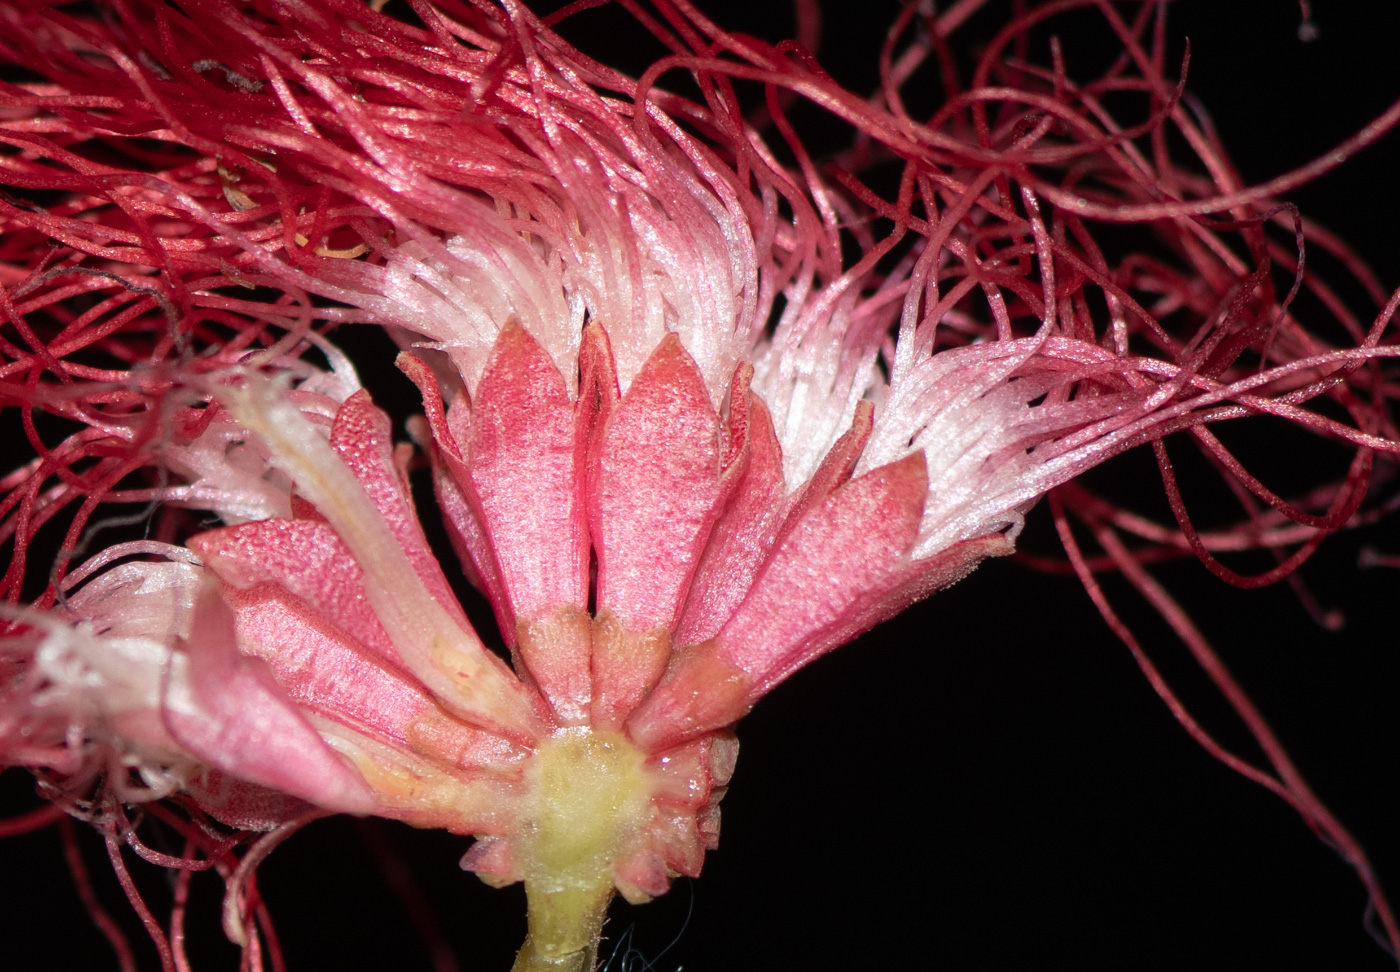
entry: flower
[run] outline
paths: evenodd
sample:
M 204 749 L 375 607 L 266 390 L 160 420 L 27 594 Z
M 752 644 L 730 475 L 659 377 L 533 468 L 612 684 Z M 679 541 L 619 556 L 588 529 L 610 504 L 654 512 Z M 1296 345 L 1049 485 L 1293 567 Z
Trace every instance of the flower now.
M 59 772 L 77 795 L 100 774 L 126 803 L 174 794 L 225 824 L 280 835 L 318 811 L 374 814 L 479 837 L 463 863 L 493 883 L 526 882 L 532 937 L 517 967 L 589 966 L 611 888 L 641 901 L 701 867 L 736 753 L 729 727 L 794 670 L 1012 547 L 1026 509 L 1047 492 L 1128 447 L 1246 411 L 1279 414 L 1363 448 L 1389 448 L 1375 410 L 1348 397 L 1345 371 L 1385 355 L 1378 326 L 1345 351 L 1309 335 L 1274 291 L 1267 252 L 1253 268 L 1182 218 L 1175 243 L 1209 283 L 1160 265 L 1110 267 L 1074 213 L 1153 205 L 1167 177 L 1124 151 L 1131 135 L 1098 118 L 1095 95 L 1025 95 L 1036 110 L 990 129 L 975 96 L 964 99 L 977 138 L 959 141 L 887 104 L 852 98 L 791 53 L 728 37 L 732 61 L 696 45 L 634 82 L 587 60 L 523 8 L 423 11 L 424 29 L 330 0 L 268 10 L 212 4 L 113 10 L 112 25 L 26 4 L 8 7 L 10 59 L 44 69 L 53 82 L 16 88 L 12 103 L 13 185 L 69 192 L 57 206 L 7 205 L 17 247 L 16 315 L 55 314 L 60 336 L 15 357 L 12 373 L 34 376 L 14 397 L 92 426 L 14 478 L 14 533 L 80 494 L 102 499 L 147 464 L 164 472 L 143 497 L 211 510 L 227 525 L 109 549 L 52 585 L 48 617 L 29 615 L 11 647 L 2 739 L 7 762 Z M 513 665 L 492 654 L 467 619 L 417 520 L 408 480 L 412 457 L 315 321 L 392 328 L 427 415 L 410 430 L 431 459 L 435 494 L 463 569 L 489 600 Z M 840 171 L 821 176 L 794 141 L 790 167 L 743 120 L 727 79 L 747 77 L 805 93 L 853 122 L 900 171 L 891 203 Z M 67 360 L 52 344 L 93 346 L 139 319 L 126 369 Z M 1178 340 L 1132 294 L 1136 288 L 1188 309 L 1196 333 Z M 1363 461 L 1323 513 L 1280 516 L 1335 527 L 1356 511 Z M 696 71 L 702 98 L 689 103 L 654 86 L 671 66 Z M 230 935 L 247 941 L 254 916 L 233 880 L 225 922 Z M 1329 392 L 1350 411 L 1351 426 L 1300 407 Z M 24 232 L 62 241 L 60 260 L 24 255 Z M 1171 113 L 1177 94 L 1154 78 L 1159 105 L 1144 132 Z M 862 212 L 890 223 L 877 237 Z

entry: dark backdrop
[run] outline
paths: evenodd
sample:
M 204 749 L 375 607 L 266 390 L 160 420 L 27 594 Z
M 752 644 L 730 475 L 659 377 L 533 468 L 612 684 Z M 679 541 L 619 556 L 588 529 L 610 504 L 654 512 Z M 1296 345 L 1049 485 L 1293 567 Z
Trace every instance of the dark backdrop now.
M 1362 929 L 1364 898 L 1354 874 L 1278 799 L 1213 762 L 1174 722 L 1073 580 L 999 561 L 791 679 L 743 722 L 741 762 L 725 806 L 722 847 L 707 858 L 704 877 L 641 909 L 617 905 L 610 935 L 637 948 L 608 966 L 614 970 L 1131 968 L 1395 968 Z M 1373 855 L 1381 879 L 1400 894 L 1399 804 L 1388 791 L 1400 750 L 1391 571 L 1356 569 L 1362 542 L 1400 553 L 1400 529 L 1334 538 L 1302 573 L 1324 606 L 1344 613 L 1346 626 L 1334 633 L 1316 626 L 1285 585 L 1251 593 L 1229 589 L 1191 561 L 1160 571 L 1268 715 L 1316 790 Z M 1265 179 L 1311 159 L 1361 127 L 1400 93 L 1393 47 L 1400 30 L 1400 7 L 1362 14 L 1360 4 L 1317 4 L 1315 41 L 1298 40 L 1299 7 L 1275 0 L 1185 0 L 1171 4 L 1171 34 L 1193 40 L 1190 87 L 1208 107 L 1247 180 Z M 429 969 L 428 955 L 352 821 L 318 823 L 274 854 L 261 875 L 295 970 Z M 0 950 L 17 968 L 116 968 L 73 897 L 54 833 L 0 843 Z M 523 895 L 489 890 L 455 867 L 466 840 L 376 824 L 372 843 L 391 846 L 412 866 L 463 969 L 505 970 L 523 934 Z M 1400 143 L 1391 136 L 1342 169 L 1290 195 L 1306 212 L 1353 241 L 1389 286 L 1400 281 L 1395 179 Z M 1248 741 L 1173 640 L 1124 584 L 1108 588 L 1163 669 L 1212 731 L 1253 759 Z M 868 91 L 881 33 L 897 6 L 888 0 L 829 2 L 821 56 L 843 82 Z M 1127 456 L 1095 474 L 1094 484 L 1161 515 L 1160 484 L 1145 456 Z M 573 33 L 602 57 L 639 69 L 649 57 L 599 11 L 579 17 Z M 723 25 L 773 38 L 792 32 L 784 5 L 733 2 L 704 4 Z M 215 881 L 200 880 L 191 937 L 202 968 L 233 968 L 213 922 Z M 1278 451 L 1268 429 L 1244 437 L 1260 456 L 1275 455 L 1281 489 L 1335 452 Z M 1102 36 L 1082 20 L 1064 28 L 1071 69 L 1103 55 Z M 1035 510 L 1024 544 L 1054 550 L 1043 508 Z M 19 806 L 30 786 L 15 772 L 0 779 L 9 807 Z M 98 842 L 84 844 L 105 896 L 113 893 Z M 395 375 L 370 375 L 388 397 L 410 401 Z M 345 338 L 373 353 L 374 335 Z

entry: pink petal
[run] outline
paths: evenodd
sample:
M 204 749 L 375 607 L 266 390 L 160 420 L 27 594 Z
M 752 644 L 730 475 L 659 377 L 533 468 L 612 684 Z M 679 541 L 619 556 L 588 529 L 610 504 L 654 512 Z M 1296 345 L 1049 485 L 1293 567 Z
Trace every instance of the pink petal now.
M 537 738 L 545 710 L 544 701 L 485 648 L 451 596 L 417 527 L 407 521 L 409 511 L 387 443 L 387 425 L 375 432 L 383 417 L 367 405 L 357 417 L 353 406 L 340 409 L 347 425 L 356 418 L 367 416 L 366 428 L 350 428 L 350 462 L 346 461 L 267 380 L 249 374 L 247 382 L 221 391 L 241 425 L 259 434 L 274 456 L 274 465 L 293 476 L 300 492 L 321 508 L 366 573 L 366 596 L 411 671 L 451 712 L 481 727 L 505 730 L 510 737 L 526 743 Z M 390 521 L 397 518 L 407 525 L 396 531 Z M 353 468 L 372 482 L 368 490 Z
M 484 525 L 493 548 L 515 616 L 538 619 L 562 606 L 587 607 L 589 552 L 587 529 L 581 502 L 582 446 L 575 434 L 574 408 L 562 377 L 550 356 L 518 323 L 512 322 L 500 332 L 474 396 L 467 452 Z
M 486 530 L 487 515 L 475 485 L 474 464 L 470 469 L 462 454 L 461 441 L 474 442 L 473 416 L 463 393 L 449 414 L 444 410 L 436 378 L 424 361 L 404 353 L 398 359 L 399 367 L 417 384 L 423 396 L 425 411 L 432 434 L 435 491 L 453 547 L 473 584 L 491 600 L 500 629 L 515 658 L 517 671 L 538 688 L 560 724 L 586 723 L 592 690 L 589 665 L 590 621 L 586 613 L 587 559 L 579 565 L 584 602 L 582 606 L 564 605 L 542 618 L 516 617 L 493 542 L 520 527 L 520 521 L 501 516 L 494 535 Z M 571 417 L 571 441 L 582 444 L 588 441 L 588 425 Z M 597 349 L 597 340 L 585 332 L 584 347 Z M 518 501 L 507 497 L 501 501 L 508 506 Z M 587 368 L 583 388 L 590 388 Z M 603 334 L 595 325 L 590 334 Z M 578 414 L 592 414 L 580 407 Z
M 795 497 L 785 519 L 782 535 L 786 535 L 798 523 L 804 519 L 808 511 L 825 500 L 837 489 L 848 481 L 869 438 L 873 425 L 873 404 L 862 399 L 856 406 L 850 429 L 839 438 L 823 459 L 817 470 Z
M 588 630 L 581 622 L 587 609 L 590 551 L 583 502 L 582 478 L 587 440 L 578 430 L 574 406 L 554 361 L 518 323 L 511 322 L 499 335 L 472 403 L 470 428 L 465 431 L 471 491 L 463 491 L 490 547 L 510 613 L 497 609 L 507 623 L 513 618 L 515 631 L 507 630 L 520 659 L 561 720 L 571 724 L 586 721 L 591 696 Z M 467 472 L 458 465 L 448 464 L 456 479 Z
M 223 596 L 235 613 L 237 637 L 242 653 L 265 660 L 282 690 L 295 703 L 356 728 L 367 729 L 413 753 L 463 769 L 509 770 L 525 753 L 501 737 L 451 719 L 423 690 L 405 681 L 403 674 L 384 666 L 302 603 L 271 584 L 245 591 L 226 590 Z
M 498 628 L 509 645 L 513 642 L 516 626 L 488 537 L 469 495 L 471 487 L 461 462 L 435 443 L 432 455 L 434 470 L 434 491 L 454 550 L 470 582 L 489 599 L 494 610 Z
M 592 651 L 594 724 L 616 727 L 662 675 L 670 653 L 670 633 L 722 500 L 718 421 L 699 370 L 673 333 L 660 343 L 606 420 L 597 448 L 590 488 L 590 529 L 597 558 L 597 614 Z
M 470 404 L 464 388 L 453 407 L 451 422 L 445 410 L 437 378 L 429 365 L 406 351 L 398 356 L 396 364 L 417 386 L 422 396 L 425 414 L 433 439 L 432 458 L 435 494 L 455 552 L 471 583 L 491 601 L 502 636 L 513 646 L 515 621 L 496 559 L 480 515 L 480 501 L 476 496 L 460 440 L 470 438 Z
M 676 630 L 675 642 L 683 646 L 711 639 L 733 613 L 747 593 L 764 558 L 768 554 L 783 517 L 785 492 L 781 451 L 766 407 L 761 400 L 748 392 L 746 381 L 731 394 L 730 445 L 740 451 L 724 470 L 727 478 L 733 470 L 740 474 L 721 517 L 717 521 L 690 586 L 685 609 Z
M 394 464 L 391 425 L 386 414 L 374 406 L 367 392 L 362 390 L 349 397 L 338 411 L 331 432 L 330 443 L 366 491 L 404 551 L 426 589 L 462 626 L 468 626 L 459 604 L 429 547 L 413 508 L 407 485 L 400 476 Z
M 835 637 L 848 635 L 853 621 L 866 618 L 869 604 L 902 580 L 900 569 L 917 535 L 928 485 L 923 453 L 916 453 L 846 483 L 819 503 L 810 505 L 774 548 L 747 598 L 715 639 L 696 646 L 674 664 L 664 680 L 628 722 L 633 739 L 652 752 L 701 732 L 730 724 L 746 713 L 755 701 L 798 668 L 839 644 Z
M 364 593 L 364 572 L 334 529 L 322 519 L 273 519 L 214 530 L 193 537 L 186 543 L 223 582 L 239 589 L 269 582 L 276 583 L 309 604 L 316 612 L 386 661 L 403 668 L 403 663 Z
M 827 636 L 870 596 L 884 594 L 915 542 L 929 485 L 923 453 L 916 453 L 846 483 L 800 520 L 769 559 L 748 598 L 718 636 L 725 655 L 753 678 L 758 695 L 767 691 L 797 669 L 833 647 Z
M 189 672 L 188 698 L 169 696 L 161 715 L 172 737 L 207 764 L 226 773 L 338 812 L 366 813 L 374 809 L 374 794 L 365 783 L 323 740 L 286 697 L 262 662 L 241 656 L 236 648 L 233 614 L 221 598 L 211 577 L 198 596 L 191 624 L 192 637 L 188 643 Z
M 311 804 L 271 789 L 252 784 L 211 769 L 200 774 L 186 786 L 184 791 L 199 808 L 224 824 L 241 829 L 264 832 L 272 830 L 282 824 L 305 815 L 313 809 Z
M 606 423 L 591 486 L 590 525 L 598 560 L 598 608 L 612 611 L 634 632 L 674 626 L 682 597 L 708 535 L 719 497 L 719 424 L 701 374 L 675 334 L 668 334 L 649 358 Z

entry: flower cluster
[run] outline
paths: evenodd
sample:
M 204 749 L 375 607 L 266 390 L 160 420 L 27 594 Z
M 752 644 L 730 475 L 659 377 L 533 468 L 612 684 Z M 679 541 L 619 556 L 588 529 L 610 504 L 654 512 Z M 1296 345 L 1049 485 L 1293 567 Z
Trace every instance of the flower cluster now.
M 1099 6 L 1132 55 L 1096 85 L 1074 86 L 1057 66 L 1012 89 L 994 84 L 1005 47 L 1054 11 L 1040 7 L 1015 22 L 930 120 L 910 117 L 898 93 L 955 21 L 907 43 L 918 6 L 908 6 L 890 38 L 904 45 L 874 100 L 841 90 L 798 48 L 723 34 L 684 4 L 661 3 L 649 27 L 675 52 L 636 81 L 592 61 L 519 4 L 415 6 L 416 26 L 350 0 L 110 4 L 91 13 L 25 0 L 0 6 L 0 57 L 45 79 L 0 84 L 0 281 L 6 325 L 0 401 L 15 406 L 37 457 L 3 479 L 0 529 L 14 548 L 4 594 L 33 601 L 0 648 L 0 761 L 35 769 L 68 807 L 177 798 L 188 817 L 279 836 L 318 813 L 372 814 L 477 837 L 463 863 L 493 884 L 526 881 L 532 936 L 517 968 L 589 967 L 612 889 L 640 902 L 701 869 L 737 753 L 731 726 L 794 671 L 1012 547 L 1029 506 L 1109 456 L 1186 428 L 1270 510 L 1241 536 L 1267 548 L 1343 525 L 1361 505 L 1371 449 L 1396 450 L 1380 392 L 1388 312 L 1367 329 L 1344 316 L 1331 344 L 1291 313 L 1302 261 L 1268 234 L 1291 213 L 1231 184 L 1219 150 L 1142 47 L 1154 13 Z M 1205 426 L 1250 414 L 1276 415 L 1358 447 L 1344 482 L 1309 505 L 1286 502 L 1249 477 Z M 424 408 L 403 444 L 327 333 L 354 324 L 389 329 Z M 490 602 L 509 665 L 474 630 L 418 520 L 410 479 L 421 452 L 461 570 Z M 819 170 L 783 114 L 789 92 L 814 101 L 862 133 L 858 149 Z M 112 545 L 72 570 L 100 503 L 155 504 L 156 537 Z M 1085 229 L 1089 219 L 1153 221 L 1171 258 L 1111 259 Z M 58 564 L 42 592 L 27 591 L 30 543 L 59 515 L 69 516 Z M 1138 149 L 1168 126 L 1187 136 L 1212 178 Z M 248 942 L 256 911 L 241 891 L 254 852 L 232 881 L 226 928 Z M 1102 106 L 1106 92 L 1146 91 L 1147 119 L 1121 128 Z M 769 142 L 735 86 L 762 86 Z M 687 71 L 699 97 L 686 99 L 661 86 L 668 71 Z M 1188 545 L 1213 558 L 1167 481 Z M 51 446 L 44 415 L 81 426 Z

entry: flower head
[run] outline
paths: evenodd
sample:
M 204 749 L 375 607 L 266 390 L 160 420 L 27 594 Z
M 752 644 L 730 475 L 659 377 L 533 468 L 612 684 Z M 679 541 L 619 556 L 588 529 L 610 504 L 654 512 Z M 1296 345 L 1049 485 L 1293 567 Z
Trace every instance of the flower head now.
M 0 8 L 3 56 L 50 78 L 4 89 L 5 181 L 20 190 L 63 191 L 53 205 L 2 201 L 8 314 L 30 347 L 7 358 L 8 397 L 88 426 L 7 479 L 17 595 L 35 522 L 84 497 L 71 539 L 100 499 L 146 500 L 213 512 L 223 524 L 111 549 L 54 581 L 6 647 L 0 756 L 90 785 L 99 773 L 129 802 L 180 793 L 197 810 L 237 827 L 276 831 L 316 811 L 374 814 L 478 837 L 463 863 L 494 884 L 524 879 L 537 911 L 570 919 L 532 924 L 534 961 L 588 960 L 611 888 L 639 901 L 700 870 L 737 752 L 730 726 L 793 671 L 1013 547 L 1025 511 L 1049 491 L 1125 448 L 1246 412 L 1279 414 L 1363 447 L 1385 447 L 1376 410 L 1349 395 L 1347 370 L 1384 355 L 1378 326 L 1342 351 L 1307 333 L 1275 290 L 1262 213 L 1239 219 L 1254 265 L 1220 242 L 1224 229 L 1191 220 L 1193 200 L 1231 192 L 1140 156 L 1131 140 L 1167 121 L 1204 140 L 1168 82 L 1146 74 L 1153 115 L 1136 129 L 1119 129 L 1091 91 L 1048 75 L 1013 98 L 983 78 L 925 123 L 907 116 L 892 88 L 873 101 L 850 96 L 796 52 L 722 34 L 688 11 L 655 28 L 678 52 L 635 82 L 591 61 L 520 5 L 422 8 L 414 27 L 347 0 L 245 6 L 197 2 L 107 7 L 99 18 L 23 2 Z M 511 663 L 493 653 L 467 618 L 418 520 L 408 478 L 414 457 L 325 334 L 326 324 L 390 328 L 426 413 L 409 430 L 431 462 L 434 491 L 462 569 L 490 603 Z M 1157 207 L 1187 271 L 1141 260 L 1112 267 L 1079 217 Z M 871 147 L 821 173 L 789 133 L 777 89 L 800 92 L 856 126 Z M 765 83 L 781 153 L 741 114 L 732 79 Z M 880 198 L 849 171 L 871 161 L 897 172 L 892 199 Z M 1359 503 L 1357 469 L 1320 524 L 1342 523 Z M 691 71 L 700 99 L 667 94 L 659 82 L 669 69 Z M 1303 410 L 1330 393 L 1353 424 Z M 230 897 L 229 934 L 248 934 L 236 893 Z M 1161 323 L 1177 310 L 1190 324 L 1184 336 Z M 139 469 L 159 470 L 142 490 L 130 485 Z

